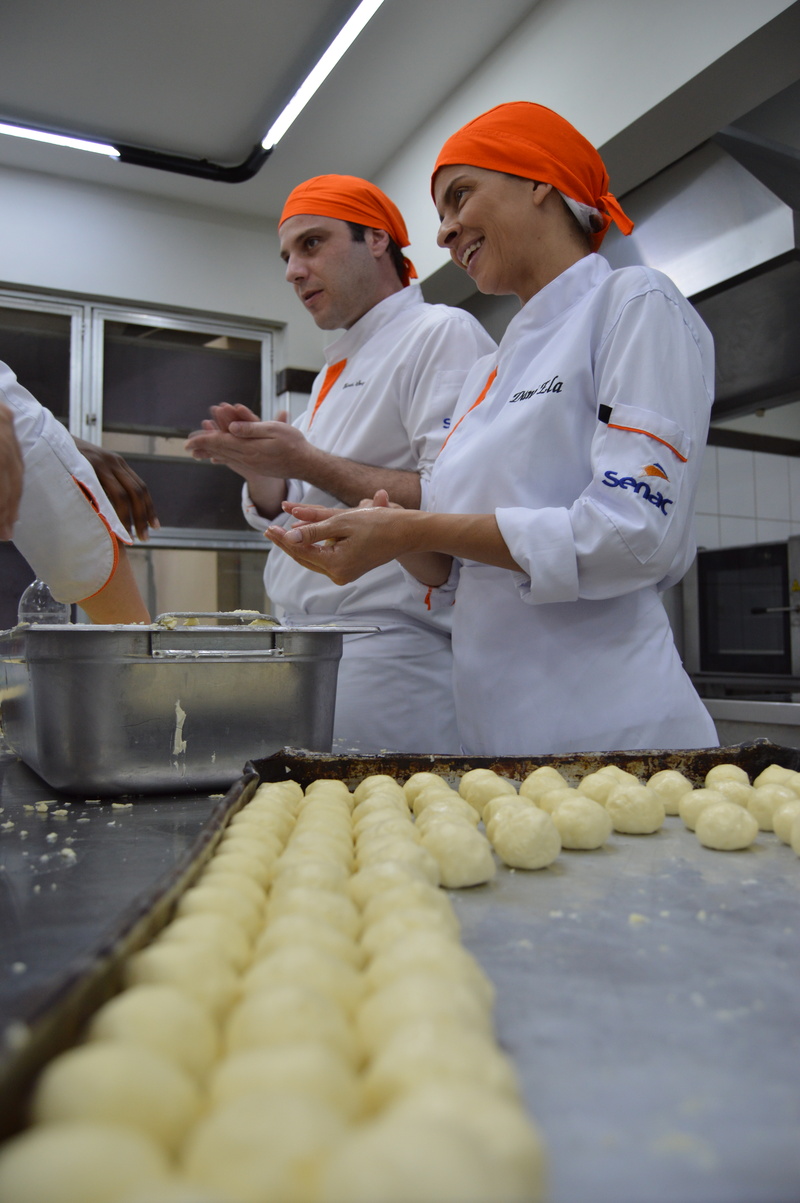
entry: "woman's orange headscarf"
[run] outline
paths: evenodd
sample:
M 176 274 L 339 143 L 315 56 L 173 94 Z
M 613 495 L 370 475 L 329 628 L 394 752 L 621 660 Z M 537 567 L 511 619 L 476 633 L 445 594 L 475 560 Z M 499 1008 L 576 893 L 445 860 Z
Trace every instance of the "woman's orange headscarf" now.
M 612 220 L 625 235 L 632 231 L 633 224 L 608 189 L 609 179 L 599 153 L 568 121 L 544 106 L 525 101 L 500 104 L 465 125 L 446 141 L 436 161 L 431 182 L 432 191 L 437 172 L 445 165 L 469 165 L 551 184 L 567 197 L 598 210 L 603 221 L 602 228 L 591 233 L 593 250 L 598 249 Z
M 328 174 L 312 178 L 294 188 L 287 198 L 280 218 L 279 225 L 292 216 L 306 214 L 331 217 L 386 231 L 400 249 L 409 245 L 407 229 L 399 209 L 382 191 L 369 181 L 347 175 Z M 411 278 L 417 278 L 416 268 L 408 258 L 403 259 L 405 270 L 402 279 L 404 286 L 409 284 Z

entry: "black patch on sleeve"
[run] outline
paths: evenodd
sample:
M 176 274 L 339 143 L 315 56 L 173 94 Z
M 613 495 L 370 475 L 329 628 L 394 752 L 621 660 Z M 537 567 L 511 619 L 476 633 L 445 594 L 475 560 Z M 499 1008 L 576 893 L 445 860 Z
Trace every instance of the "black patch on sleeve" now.
M 606 424 L 609 423 L 612 412 L 612 406 L 601 404 L 598 410 L 598 420 Z

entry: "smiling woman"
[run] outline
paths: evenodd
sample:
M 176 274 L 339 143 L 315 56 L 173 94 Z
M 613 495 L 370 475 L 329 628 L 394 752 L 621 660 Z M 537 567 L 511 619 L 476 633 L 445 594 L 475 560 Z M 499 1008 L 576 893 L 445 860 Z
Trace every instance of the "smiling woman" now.
M 484 293 L 517 295 L 522 304 L 495 354 L 479 362 L 467 378 L 425 497 L 427 513 L 388 508 L 385 494 L 377 494 L 372 507 L 338 514 L 314 507 L 285 506 L 301 525 L 269 532 L 273 542 L 302 563 L 343 583 L 396 556 L 433 607 L 452 605 L 456 707 L 463 751 L 481 755 L 527 755 L 589 750 L 714 746 L 715 728 L 682 667 L 659 594 L 683 575 L 693 559 L 692 512 L 712 400 L 713 350 L 708 331 L 672 282 L 660 273 L 640 266 L 614 271 L 596 252 L 611 221 L 627 234 L 633 227 L 612 194 L 600 155 L 567 121 L 542 106 L 523 102 L 497 106 L 449 138 L 434 167 L 432 191 L 441 222 L 438 241 Z

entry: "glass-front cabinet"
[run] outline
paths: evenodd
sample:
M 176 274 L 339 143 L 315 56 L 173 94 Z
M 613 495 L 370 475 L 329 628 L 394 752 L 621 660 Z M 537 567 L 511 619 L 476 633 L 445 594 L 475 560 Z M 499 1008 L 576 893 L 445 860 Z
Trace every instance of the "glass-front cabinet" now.
M 213 318 L 0 291 L 0 357 L 15 372 L 21 383 L 78 437 L 120 453 L 149 487 L 161 525 L 147 543 L 137 543 L 130 554 L 139 585 L 153 615 L 171 610 L 263 609 L 265 601 L 261 579 L 266 551 L 263 537 L 245 524 L 240 504 L 242 478 L 226 467 L 194 460 L 184 449 L 185 440 L 209 413 L 210 406 L 224 401 L 243 404 L 262 417 L 274 413 L 272 350 L 273 329 L 267 324 L 239 324 Z M 0 545 L 3 568 L 1 625 L 7 626 L 13 600 L 30 577 L 27 566 L 9 545 Z

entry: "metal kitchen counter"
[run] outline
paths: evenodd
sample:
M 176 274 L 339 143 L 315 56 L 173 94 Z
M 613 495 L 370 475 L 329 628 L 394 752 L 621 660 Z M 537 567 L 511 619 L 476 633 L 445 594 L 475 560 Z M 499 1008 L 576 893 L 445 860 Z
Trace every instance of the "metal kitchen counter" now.
M 800 1196 L 800 859 L 773 834 L 761 833 L 752 849 L 730 854 L 703 849 L 677 817 L 670 817 L 658 835 L 612 836 L 603 850 L 563 853 L 550 868 L 533 873 L 500 871 L 493 884 L 450 894 L 462 924 L 462 939 L 492 977 L 497 989 L 496 1022 L 500 1041 L 516 1062 L 530 1110 L 543 1131 L 551 1162 L 550 1203 L 796 1203 Z
M 489 886 L 449 893 L 462 924 L 462 939 L 495 981 L 497 1036 L 517 1066 L 527 1102 L 544 1135 L 550 1157 L 550 1203 L 797 1203 L 800 1194 L 800 860 L 773 835 L 762 833 L 752 850 L 725 854 L 702 849 L 676 817 L 654 836 L 612 836 L 604 850 L 563 853 L 552 867 L 531 874 L 502 868 Z M 129 808 L 75 800 L 43 810 L 24 809 L 56 796 L 16 760 L 0 760 L 0 925 L 0 1027 L 6 1044 L 0 1057 L 0 1086 L 13 1094 L 14 1080 L 2 1075 L 3 1058 L 17 1066 L 26 1028 L 72 992 L 73 1009 L 61 1007 L 53 1044 L 73 1036 L 87 1007 L 114 988 L 107 971 L 123 929 L 131 948 L 164 920 L 170 906 L 248 788 L 221 799 L 198 794 L 138 799 Z

